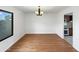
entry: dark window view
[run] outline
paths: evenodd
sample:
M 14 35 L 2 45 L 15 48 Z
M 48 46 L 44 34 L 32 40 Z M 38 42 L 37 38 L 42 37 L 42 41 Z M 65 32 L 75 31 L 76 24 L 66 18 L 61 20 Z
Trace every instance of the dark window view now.
M 12 13 L 5 11 L 0 10 L 0 41 L 1 41 L 10 36 L 13 34 L 12 31 L 12 19 L 13 21 L 12 17 Z

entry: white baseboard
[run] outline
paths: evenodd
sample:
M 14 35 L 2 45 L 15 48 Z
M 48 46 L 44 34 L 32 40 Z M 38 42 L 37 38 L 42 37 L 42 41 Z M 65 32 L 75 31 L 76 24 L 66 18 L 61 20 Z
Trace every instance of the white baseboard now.
M 24 34 L 20 36 L 17 37 L 19 38 L 15 38 L 17 39 L 12 43 L 11 43 L 9 47 L 8 45 L 8 49 L 7 47 L 3 52 L 5 52 L 13 45 L 22 38 L 25 34 Z
M 52 33 L 49 32 L 45 33 L 46 32 L 31 32 L 29 33 L 25 33 L 28 34 L 57 34 L 55 33 L 50 32 Z

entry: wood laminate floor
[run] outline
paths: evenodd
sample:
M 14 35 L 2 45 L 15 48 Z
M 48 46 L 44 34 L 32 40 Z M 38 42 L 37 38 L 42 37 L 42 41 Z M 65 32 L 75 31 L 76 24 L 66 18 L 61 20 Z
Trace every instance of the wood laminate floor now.
M 6 51 L 9 52 L 76 52 L 76 50 L 68 43 L 64 40 L 59 37 L 58 35 L 54 34 L 35 34 L 37 35 L 33 34 L 30 34 L 26 35 L 17 42 L 10 48 Z

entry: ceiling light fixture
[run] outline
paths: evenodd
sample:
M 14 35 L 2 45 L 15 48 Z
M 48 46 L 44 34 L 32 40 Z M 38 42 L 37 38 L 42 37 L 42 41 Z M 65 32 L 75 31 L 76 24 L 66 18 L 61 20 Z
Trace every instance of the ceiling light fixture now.
M 36 15 L 38 16 L 42 16 L 44 12 L 43 13 L 43 9 L 42 11 L 39 5 L 38 8 L 35 12 Z

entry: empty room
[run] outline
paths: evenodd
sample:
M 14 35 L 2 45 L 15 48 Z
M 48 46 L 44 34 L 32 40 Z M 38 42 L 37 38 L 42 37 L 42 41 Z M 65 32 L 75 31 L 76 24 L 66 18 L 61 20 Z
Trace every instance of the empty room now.
M 79 42 L 79 6 L 0 6 L 0 52 L 75 52 L 79 51 L 79 44 L 78 46 Z

